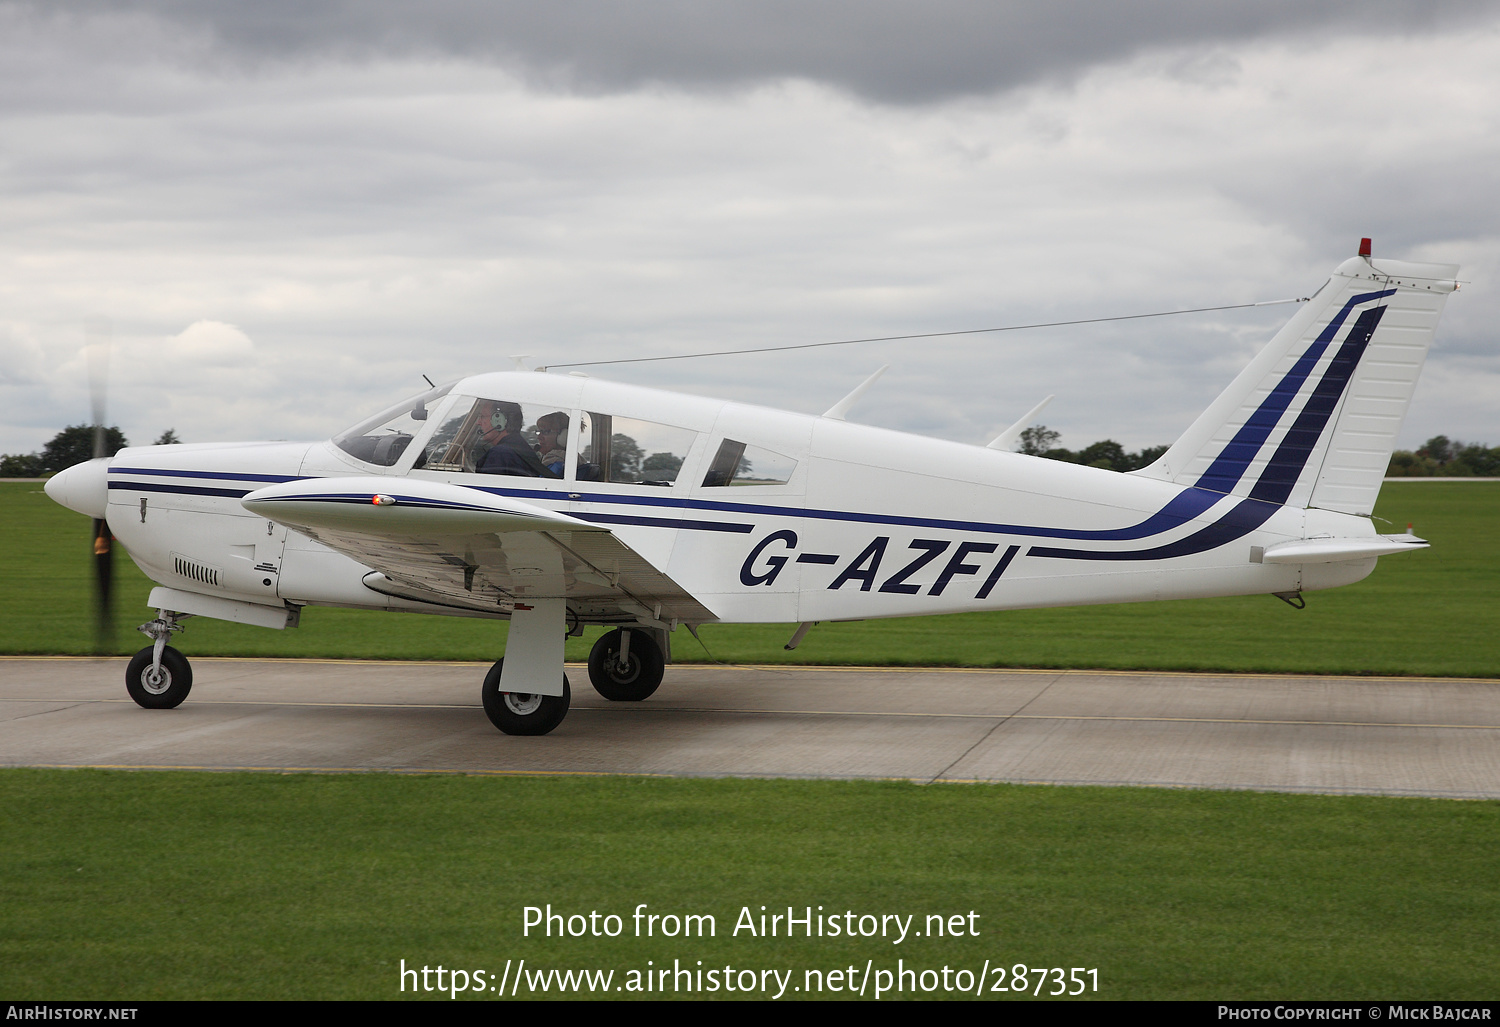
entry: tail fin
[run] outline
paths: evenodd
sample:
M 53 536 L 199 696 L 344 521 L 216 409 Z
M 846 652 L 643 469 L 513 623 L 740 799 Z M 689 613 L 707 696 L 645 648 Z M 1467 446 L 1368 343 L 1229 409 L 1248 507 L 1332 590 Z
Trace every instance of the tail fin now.
M 1457 265 L 1411 263 L 1370 259 L 1367 239 L 1358 257 L 1348 259 L 1169 450 L 1156 463 L 1135 473 L 1223 493 L 1299 507 L 1312 507 L 1363 515 L 1371 512 L 1447 295 L 1456 290 Z

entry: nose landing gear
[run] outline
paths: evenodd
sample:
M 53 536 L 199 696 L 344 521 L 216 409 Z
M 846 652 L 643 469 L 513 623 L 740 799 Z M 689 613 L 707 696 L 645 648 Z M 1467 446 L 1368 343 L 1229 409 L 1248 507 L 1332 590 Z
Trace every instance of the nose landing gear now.
M 180 705 L 188 696 L 192 683 L 192 671 L 188 660 L 176 649 L 165 644 L 172 634 L 185 629 L 178 621 L 186 615 L 159 609 L 157 619 L 140 626 L 138 630 L 152 639 L 153 644 L 136 653 L 126 669 L 126 685 L 128 694 L 140 706 L 150 709 L 170 709 Z
M 163 647 L 159 661 L 155 662 L 153 647 L 148 647 L 139 651 L 130 661 L 126 674 L 127 692 L 138 705 L 150 709 L 169 709 L 180 705 L 188 696 L 192 683 L 192 672 L 188 660 L 175 648 Z

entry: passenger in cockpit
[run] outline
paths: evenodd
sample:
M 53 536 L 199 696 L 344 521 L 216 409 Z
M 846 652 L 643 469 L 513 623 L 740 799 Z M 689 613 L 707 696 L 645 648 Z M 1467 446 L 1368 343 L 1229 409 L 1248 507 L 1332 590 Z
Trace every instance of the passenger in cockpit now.
M 482 473 L 554 478 L 562 476 L 547 467 L 521 434 L 523 415 L 518 404 L 500 401 L 491 401 L 489 415 L 480 414 L 481 437 L 491 447 L 480 460 L 477 470 Z
M 569 421 L 568 414 L 559 411 L 546 414 L 537 419 L 538 447 L 541 461 L 550 470 L 560 477 L 563 475 L 566 461 L 567 432 Z

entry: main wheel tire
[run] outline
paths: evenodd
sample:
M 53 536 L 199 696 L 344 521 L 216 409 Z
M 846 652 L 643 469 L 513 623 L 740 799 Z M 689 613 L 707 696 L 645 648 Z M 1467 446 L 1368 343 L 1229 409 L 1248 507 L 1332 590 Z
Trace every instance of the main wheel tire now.
M 487 716 L 498 729 L 509 735 L 534 736 L 547 734 L 558 726 L 566 716 L 570 705 L 570 686 L 565 673 L 563 677 L 563 694 L 559 696 L 545 696 L 533 693 L 502 692 L 500 688 L 503 659 L 494 664 L 486 676 L 482 690 L 482 701 Z
M 632 630 L 626 667 L 622 669 L 619 664 L 622 630 L 616 629 L 600 637 L 591 650 L 588 665 L 591 684 L 602 697 L 614 701 L 642 701 L 656 691 L 664 677 L 665 661 L 661 649 L 646 631 Z
M 170 709 L 180 705 L 189 694 L 192 683 L 192 671 L 188 660 L 177 650 L 169 646 L 163 648 L 158 674 L 153 675 L 153 646 L 148 646 L 133 656 L 126 671 L 126 686 L 129 695 L 139 706 L 150 709 Z

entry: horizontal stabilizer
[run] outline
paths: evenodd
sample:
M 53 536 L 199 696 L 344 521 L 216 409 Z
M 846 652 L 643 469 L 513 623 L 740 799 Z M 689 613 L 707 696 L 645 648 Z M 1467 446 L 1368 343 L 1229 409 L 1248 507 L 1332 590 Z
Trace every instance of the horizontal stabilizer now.
M 1259 562 L 1270 564 L 1304 564 L 1329 563 L 1365 559 L 1428 548 L 1428 542 L 1413 535 L 1350 538 L 1323 538 L 1296 540 L 1265 548 Z

